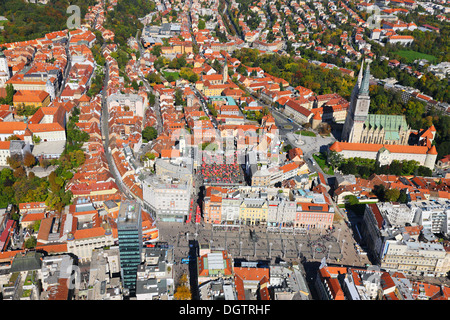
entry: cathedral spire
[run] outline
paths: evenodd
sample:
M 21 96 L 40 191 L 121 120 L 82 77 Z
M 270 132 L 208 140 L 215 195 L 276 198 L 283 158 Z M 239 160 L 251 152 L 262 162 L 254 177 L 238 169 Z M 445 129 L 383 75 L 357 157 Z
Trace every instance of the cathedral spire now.
M 357 85 L 359 89 L 361 86 L 362 81 L 363 77 L 364 64 L 364 60 L 363 59 L 361 65 L 360 70 L 358 76 Z
M 367 65 L 361 85 L 359 94 L 364 95 L 368 95 L 369 93 L 369 89 L 370 71 L 370 64 L 367 64 Z

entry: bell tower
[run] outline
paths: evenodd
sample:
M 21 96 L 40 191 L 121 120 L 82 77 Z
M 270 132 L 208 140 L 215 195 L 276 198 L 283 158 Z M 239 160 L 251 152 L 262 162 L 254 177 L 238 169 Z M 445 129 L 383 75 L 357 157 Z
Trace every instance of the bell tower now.
M 350 104 L 340 141 L 346 141 L 352 143 L 360 143 L 361 136 L 363 131 L 364 124 L 367 119 L 370 105 L 369 87 L 370 73 L 370 67 L 368 63 L 363 76 L 363 64 L 361 67 L 357 83 L 352 93 Z
M 6 80 L 7 82 L 10 78 L 10 74 L 8 65 L 7 60 L 2 50 L 0 48 L 0 87 L 1 87 L 5 86 Z
M 223 70 L 223 79 L 222 81 L 224 85 L 227 82 L 228 78 L 228 68 L 227 57 L 225 57 L 225 60 Z

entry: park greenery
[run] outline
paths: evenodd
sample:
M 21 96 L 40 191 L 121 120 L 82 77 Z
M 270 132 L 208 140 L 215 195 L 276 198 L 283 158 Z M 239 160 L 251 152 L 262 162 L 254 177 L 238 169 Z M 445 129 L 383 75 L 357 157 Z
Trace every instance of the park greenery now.
M 434 56 L 426 54 L 411 50 L 399 50 L 392 53 L 395 54 L 401 57 L 405 58 L 407 63 L 413 63 L 415 60 L 420 59 L 425 59 L 433 63 L 437 61 L 437 58 Z
M 426 104 L 418 100 L 412 99 L 405 103 L 401 97 L 401 93 L 387 90 L 380 86 L 370 86 L 370 92 L 371 100 L 369 112 L 375 114 L 404 115 L 409 126 L 414 130 L 426 129 L 434 125 L 436 129 L 436 135 L 434 143 L 438 152 L 438 159 L 450 154 L 450 117 L 441 111 L 434 108 L 427 109 Z
M 327 155 L 322 153 L 316 153 L 318 154 L 313 154 L 313 157 L 316 162 L 323 171 L 327 174 L 332 175 L 334 174 L 333 165 L 331 158 L 327 162 Z
M 256 121 L 260 124 L 261 124 L 263 117 L 267 115 L 269 112 L 269 111 L 267 107 L 264 107 L 261 112 L 257 110 L 255 111 L 252 110 L 248 111 L 244 110 L 243 113 L 245 116 L 245 117 L 247 120 Z
M 259 67 L 273 76 L 284 79 L 293 87 L 303 86 L 312 90 L 317 94 L 322 94 L 337 93 L 348 100 L 356 80 L 346 75 L 343 75 L 339 70 L 333 69 L 324 69 L 310 63 L 306 60 L 301 58 L 284 55 L 268 54 L 260 54 L 257 49 L 243 48 L 233 52 L 233 57 L 239 59 L 241 63 L 249 67 Z
M 305 130 L 298 130 L 300 131 L 296 131 L 295 134 L 296 134 L 304 136 L 316 137 L 316 134 L 314 132 Z
M 187 63 L 185 55 L 175 58 L 171 60 L 161 55 L 160 48 L 162 46 L 153 46 L 151 53 L 159 58 L 155 59 L 154 65 L 155 69 L 161 73 L 167 81 L 171 82 L 179 79 L 180 78 L 187 80 L 194 83 L 198 81 L 199 77 L 193 70 L 193 65 Z M 150 83 L 154 83 L 159 84 L 163 82 L 160 75 L 156 73 L 149 73 L 146 78 Z M 164 70 L 166 68 L 177 71 L 172 71 Z
M 289 82 L 294 87 L 300 85 L 313 90 L 316 94 L 337 93 L 348 100 L 350 99 L 350 93 L 354 85 L 354 79 L 344 76 L 337 70 L 322 69 L 302 59 L 295 59 L 288 56 L 260 54 L 258 50 L 245 48 L 234 52 L 233 56 L 237 58 L 245 65 L 252 67 L 260 67 L 266 72 L 274 76 L 282 78 Z M 412 99 L 406 102 L 402 100 L 401 93 L 397 93 L 385 89 L 381 86 L 370 86 L 371 103 L 369 112 L 377 114 L 390 114 L 405 115 L 408 125 L 415 130 L 425 129 L 434 124 L 437 131 L 435 142 L 438 153 L 438 159 L 450 153 L 450 117 L 433 108 L 427 109 L 425 104 L 418 100 Z M 420 80 L 405 72 L 388 67 L 386 60 L 381 62 L 376 60 L 371 63 L 371 73 L 376 77 L 383 78 L 393 76 L 405 85 L 411 85 L 431 94 L 436 98 L 450 101 L 450 89 L 445 80 L 440 80 L 431 74 L 427 73 Z M 379 74 L 383 72 L 387 73 L 385 75 Z
M 74 124 L 78 121 L 79 109 L 75 107 L 67 125 L 67 145 L 62 155 L 57 159 L 49 160 L 41 158 L 37 160 L 32 154 L 28 153 L 23 158 L 15 156 L 8 158 L 8 163 L 9 167 L 3 168 L 0 172 L 0 207 L 5 207 L 9 204 L 17 205 L 22 202 L 44 202 L 52 209 L 60 211 L 67 205 L 71 203 L 72 193 L 65 190 L 65 186 L 72 177 L 78 167 L 84 163 L 85 159 L 84 153 L 81 149 L 82 144 L 89 139 L 89 135 L 85 132 L 77 128 Z M 27 173 L 27 168 L 31 168 L 37 164 L 44 168 L 50 165 L 56 166 L 56 169 L 50 173 L 48 177 L 38 177 L 31 171 Z
M 372 75 L 378 79 L 395 78 L 401 85 L 415 88 L 423 93 L 432 97 L 437 101 L 450 102 L 450 89 L 446 79 L 440 79 L 426 70 L 426 67 L 417 67 L 418 71 L 424 73 L 420 79 L 409 73 L 405 70 L 389 66 L 389 61 L 385 60 L 375 59 L 370 65 Z M 393 57 L 402 62 L 406 63 L 407 59 L 398 55 Z M 398 51 L 398 47 L 392 49 Z
M 142 17 L 146 14 L 155 11 L 156 5 L 154 1 L 150 0 L 119 0 L 114 10 L 107 11 L 106 19 L 104 27 L 114 32 L 115 36 L 114 41 L 116 43 L 121 47 L 125 48 L 127 45 L 127 39 L 131 37 L 135 37 L 138 31 L 142 30 L 143 24 L 137 19 Z

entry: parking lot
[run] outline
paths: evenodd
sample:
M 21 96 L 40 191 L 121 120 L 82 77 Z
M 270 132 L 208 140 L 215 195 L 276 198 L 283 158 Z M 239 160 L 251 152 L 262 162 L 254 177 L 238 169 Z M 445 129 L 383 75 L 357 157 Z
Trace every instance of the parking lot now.
M 175 222 L 159 222 L 158 226 L 160 230 L 160 240 L 174 246 L 175 270 L 177 279 L 183 273 L 187 273 L 187 264 L 181 264 L 181 259 L 188 257 L 189 247 L 189 240 L 197 240 L 200 245 L 208 245 L 214 250 L 226 250 L 234 258 L 242 258 L 248 260 L 273 260 L 280 258 L 289 262 L 297 262 L 302 258 L 308 261 L 320 261 L 325 257 L 328 264 L 339 264 L 351 266 L 364 266 L 370 262 L 365 255 L 358 254 L 354 246 L 354 240 L 350 230 L 343 222 L 336 222 L 333 230 L 310 230 L 306 232 L 293 234 L 277 231 L 269 232 L 266 227 L 240 226 L 233 229 L 212 227 L 211 225 L 173 223 Z

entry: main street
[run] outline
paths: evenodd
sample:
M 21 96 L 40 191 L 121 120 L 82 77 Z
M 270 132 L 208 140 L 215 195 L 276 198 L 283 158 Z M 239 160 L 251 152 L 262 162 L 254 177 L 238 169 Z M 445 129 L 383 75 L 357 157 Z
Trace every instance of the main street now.
M 120 175 L 117 170 L 111 155 L 109 145 L 109 125 L 108 127 L 109 114 L 107 102 L 107 87 L 109 80 L 109 71 L 108 67 L 105 67 L 105 74 L 104 83 L 102 91 L 102 98 L 101 105 L 102 103 L 101 112 L 101 131 L 105 156 L 107 160 L 110 171 L 113 176 L 117 186 L 118 186 L 120 192 L 124 195 L 129 199 L 133 199 L 133 197 L 126 187 L 123 183 Z

